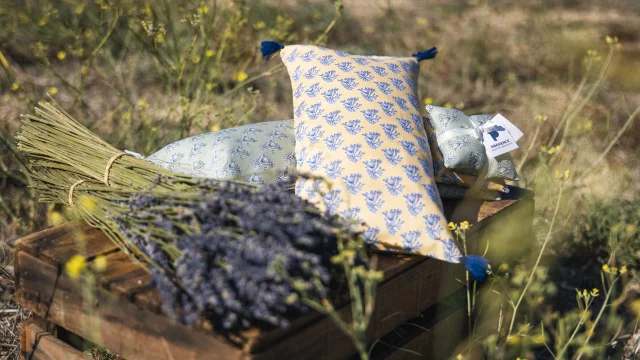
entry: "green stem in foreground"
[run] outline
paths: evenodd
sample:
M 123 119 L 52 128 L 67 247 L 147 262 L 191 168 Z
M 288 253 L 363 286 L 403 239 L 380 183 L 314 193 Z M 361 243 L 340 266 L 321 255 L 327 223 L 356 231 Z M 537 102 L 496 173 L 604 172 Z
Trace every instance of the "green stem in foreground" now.
M 529 287 L 532 282 L 542 257 L 545 249 L 552 235 L 554 226 L 560 206 L 562 198 L 564 187 L 564 181 L 560 186 L 558 197 L 550 226 L 548 232 L 538 255 L 538 257 L 527 282 L 515 306 L 513 306 L 513 312 L 507 336 L 508 339 L 511 335 L 519 307 L 523 300 Z

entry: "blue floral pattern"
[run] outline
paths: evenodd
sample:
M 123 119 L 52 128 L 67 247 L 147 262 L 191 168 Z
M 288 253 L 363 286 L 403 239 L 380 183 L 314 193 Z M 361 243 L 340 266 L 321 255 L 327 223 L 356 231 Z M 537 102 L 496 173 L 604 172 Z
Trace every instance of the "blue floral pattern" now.
M 321 208 L 350 220 L 363 223 L 362 232 L 368 243 L 389 251 L 402 251 L 456 260 L 442 240 L 452 238 L 441 209 L 439 196 L 433 174 L 430 148 L 418 108 L 419 102 L 416 88 L 419 63 L 413 58 L 352 56 L 346 53 L 315 46 L 292 45 L 282 49 L 280 55 L 291 74 L 295 128 L 297 172 L 325 179 L 328 183 L 321 184 L 322 191 L 317 191 L 318 184 L 301 177 L 296 185 L 296 194 L 309 200 Z

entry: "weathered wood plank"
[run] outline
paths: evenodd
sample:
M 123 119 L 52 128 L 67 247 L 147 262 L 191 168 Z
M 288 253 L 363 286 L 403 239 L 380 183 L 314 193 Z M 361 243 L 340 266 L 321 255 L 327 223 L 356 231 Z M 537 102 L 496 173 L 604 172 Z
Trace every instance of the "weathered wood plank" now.
M 116 297 L 102 289 L 97 291 L 93 299 L 83 299 L 76 283 L 64 275 L 58 276 L 57 269 L 25 252 L 20 252 L 16 255 L 22 271 L 19 275 L 21 287 L 17 289 L 16 298 L 21 305 L 92 342 L 124 356 L 129 360 L 144 359 L 170 360 L 175 359 L 238 359 L 242 357 L 240 349 L 235 348 L 222 339 L 202 333 L 181 324 L 170 321 L 167 317 L 146 311 L 127 301 Z M 95 308 L 88 310 L 88 304 L 96 304 Z
M 39 327 L 31 321 L 28 320 L 20 324 L 20 343 L 21 348 L 20 359 L 23 360 L 89 360 L 93 359 L 91 356 L 87 355 L 65 343 Z
M 117 246 L 107 239 L 105 235 L 99 230 L 94 228 L 83 222 L 78 221 L 62 224 L 30 235 L 22 238 L 16 243 L 16 252 L 21 251 L 25 251 L 29 253 L 33 256 L 37 257 L 48 263 L 56 266 L 64 263 L 76 254 L 81 253 L 87 257 L 91 257 L 117 250 Z

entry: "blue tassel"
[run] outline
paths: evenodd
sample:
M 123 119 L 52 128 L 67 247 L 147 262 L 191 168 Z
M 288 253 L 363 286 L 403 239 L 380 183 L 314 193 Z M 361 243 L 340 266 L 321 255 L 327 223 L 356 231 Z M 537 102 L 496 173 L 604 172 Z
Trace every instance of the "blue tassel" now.
M 472 276 L 477 282 L 482 283 L 486 278 L 489 264 L 489 260 L 481 256 L 477 255 L 469 255 L 462 258 L 461 261 L 464 265 L 466 269 L 470 272 Z
M 263 41 L 261 44 L 261 51 L 263 58 L 267 61 L 277 52 L 284 48 L 285 47 L 281 44 L 274 41 Z
M 420 62 L 424 60 L 433 59 L 435 58 L 438 52 L 436 47 L 432 47 L 432 48 L 425 51 L 413 53 L 412 56 L 414 56 L 417 58 L 418 62 Z

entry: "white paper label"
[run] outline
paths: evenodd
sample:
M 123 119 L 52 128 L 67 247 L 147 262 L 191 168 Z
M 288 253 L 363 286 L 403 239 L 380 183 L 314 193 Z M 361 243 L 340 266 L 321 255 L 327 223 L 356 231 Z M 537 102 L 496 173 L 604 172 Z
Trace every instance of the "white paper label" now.
M 498 114 L 489 122 L 494 125 L 498 125 L 504 127 L 510 134 L 514 141 L 518 141 L 523 135 L 523 134 L 516 126 L 503 116 L 500 114 Z
M 500 125 L 496 125 L 487 132 L 483 133 L 483 143 L 486 149 L 488 155 L 495 157 L 516 149 L 518 148 L 516 141 L 509 131 L 506 130 L 506 128 Z

